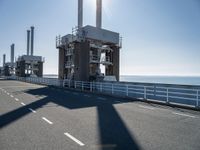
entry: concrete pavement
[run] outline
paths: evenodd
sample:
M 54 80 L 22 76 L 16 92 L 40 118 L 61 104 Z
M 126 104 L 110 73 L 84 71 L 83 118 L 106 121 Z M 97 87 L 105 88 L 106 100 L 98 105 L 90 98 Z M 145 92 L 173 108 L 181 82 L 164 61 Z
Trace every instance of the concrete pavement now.
M 71 91 L 16 81 L 0 80 L 0 144 L 2 150 L 40 149 L 77 150 L 75 149 L 92 150 L 132 150 L 136 149 L 155 150 L 155 149 L 162 150 L 174 149 L 179 150 L 189 149 L 200 150 L 200 145 L 199 141 L 200 137 L 200 112 L 151 104 L 111 97 L 79 92 Z

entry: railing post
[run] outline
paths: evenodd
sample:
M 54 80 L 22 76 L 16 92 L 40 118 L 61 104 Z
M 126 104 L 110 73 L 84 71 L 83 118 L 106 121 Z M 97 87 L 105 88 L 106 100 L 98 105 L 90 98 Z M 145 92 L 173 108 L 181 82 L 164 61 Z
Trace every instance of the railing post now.
M 114 94 L 113 82 L 112 85 L 112 94 Z
M 146 90 L 146 86 L 144 86 L 144 98 L 146 101 L 147 98 L 147 96 L 146 93 L 147 95 Z
M 76 81 L 74 81 L 74 85 L 75 84 L 74 86 L 76 90 Z
M 129 94 L 129 92 L 128 94 L 129 90 L 129 86 L 127 84 L 126 87 L 126 95 L 128 98 Z
M 70 89 L 70 80 L 68 80 L 68 86 Z
M 90 92 L 94 91 L 93 90 L 93 82 L 89 82 L 90 84 Z
M 199 90 L 197 90 L 197 96 L 196 99 L 197 97 L 196 107 L 199 107 Z
M 102 83 L 100 83 L 100 92 L 102 92 Z
M 83 82 L 83 81 L 81 82 L 82 86 L 82 92 L 84 89 L 83 85 L 84 87 Z
M 167 87 L 167 94 L 166 92 L 167 96 L 167 103 L 169 103 L 169 89 Z

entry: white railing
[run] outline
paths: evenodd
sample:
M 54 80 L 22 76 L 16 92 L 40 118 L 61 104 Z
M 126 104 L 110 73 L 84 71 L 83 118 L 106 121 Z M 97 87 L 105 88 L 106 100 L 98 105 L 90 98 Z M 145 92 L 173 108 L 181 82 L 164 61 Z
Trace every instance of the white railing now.
M 20 77 L 12 76 L 10 77 L 4 77 L 7 79 L 18 80 L 20 81 L 32 83 L 45 85 L 52 86 L 56 86 L 63 87 L 63 80 L 52 78 L 48 78 L 32 77 Z
M 104 82 L 92 82 L 78 81 L 64 80 L 63 82 L 63 86 L 65 87 L 77 89 L 84 91 L 99 92 L 105 94 L 109 94 L 118 96 L 147 100 L 145 101 L 152 100 L 166 103 L 184 105 L 196 107 L 200 108 L 200 86 L 186 86 L 176 85 L 154 84 L 136 83 Z
M 115 95 L 116 96 L 132 98 L 137 99 L 142 99 L 147 101 L 152 100 L 166 103 L 170 104 L 174 104 L 185 105 L 200 108 L 200 86 L 186 86 L 169 84 L 137 83 L 115 82 L 92 82 L 80 81 L 64 80 L 49 78 L 37 78 L 25 77 L 27 78 L 21 77 L 6 77 L 6 79 L 12 79 L 27 82 L 46 85 L 51 86 L 57 86 L 59 87 L 75 89 L 83 91 L 98 92 L 98 93 Z

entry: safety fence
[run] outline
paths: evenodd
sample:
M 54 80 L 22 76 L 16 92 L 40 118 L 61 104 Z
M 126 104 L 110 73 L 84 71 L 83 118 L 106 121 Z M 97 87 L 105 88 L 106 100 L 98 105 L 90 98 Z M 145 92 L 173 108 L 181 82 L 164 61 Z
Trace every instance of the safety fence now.
M 200 86 L 186 85 L 166 84 L 148 83 L 144 83 L 122 82 L 92 82 L 80 81 L 64 80 L 49 78 L 37 78 L 25 77 L 27 78 L 19 77 L 5 77 L 8 79 L 13 79 L 22 81 L 27 82 L 39 84 L 49 85 L 67 88 L 80 90 L 83 91 L 98 92 L 99 93 L 106 94 L 123 97 L 131 98 L 136 99 L 140 99 L 148 101 L 157 101 L 170 104 L 174 104 L 190 106 L 200 108 Z

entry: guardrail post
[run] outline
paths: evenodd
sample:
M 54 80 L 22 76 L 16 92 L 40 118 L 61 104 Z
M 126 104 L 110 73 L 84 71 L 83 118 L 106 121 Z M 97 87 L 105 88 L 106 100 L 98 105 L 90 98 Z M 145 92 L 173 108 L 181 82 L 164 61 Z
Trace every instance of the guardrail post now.
M 169 89 L 167 87 L 167 94 L 166 92 L 167 96 L 167 103 L 169 103 Z
M 128 98 L 129 94 L 129 92 L 128 94 L 129 90 L 129 86 L 127 84 L 126 87 L 126 95 Z
M 65 78 L 62 82 L 62 86 L 65 87 Z
M 147 95 L 146 90 L 146 86 L 144 86 L 144 98 L 146 101 L 147 98 L 147 96 L 146 93 Z
M 70 80 L 68 80 L 68 86 L 70 89 Z
M 112 85 L 112 94 L 114 94 L 113 82 Z
M 199 90 L 197 90 L 197 96 L 196 99 L 197 97 L 196 107 L 199 107 Z
M 90 84 L 90 90 L 92 93 L 93 89 L 93 82 L 89 82 Z
M 83 85 L 84 87 L 83 82 L 83 81 L 81 82 L 82 88 L 82 92 L 84 89 Z
M 102 92 L 102 83 L 100 83 L 100 92 Z

